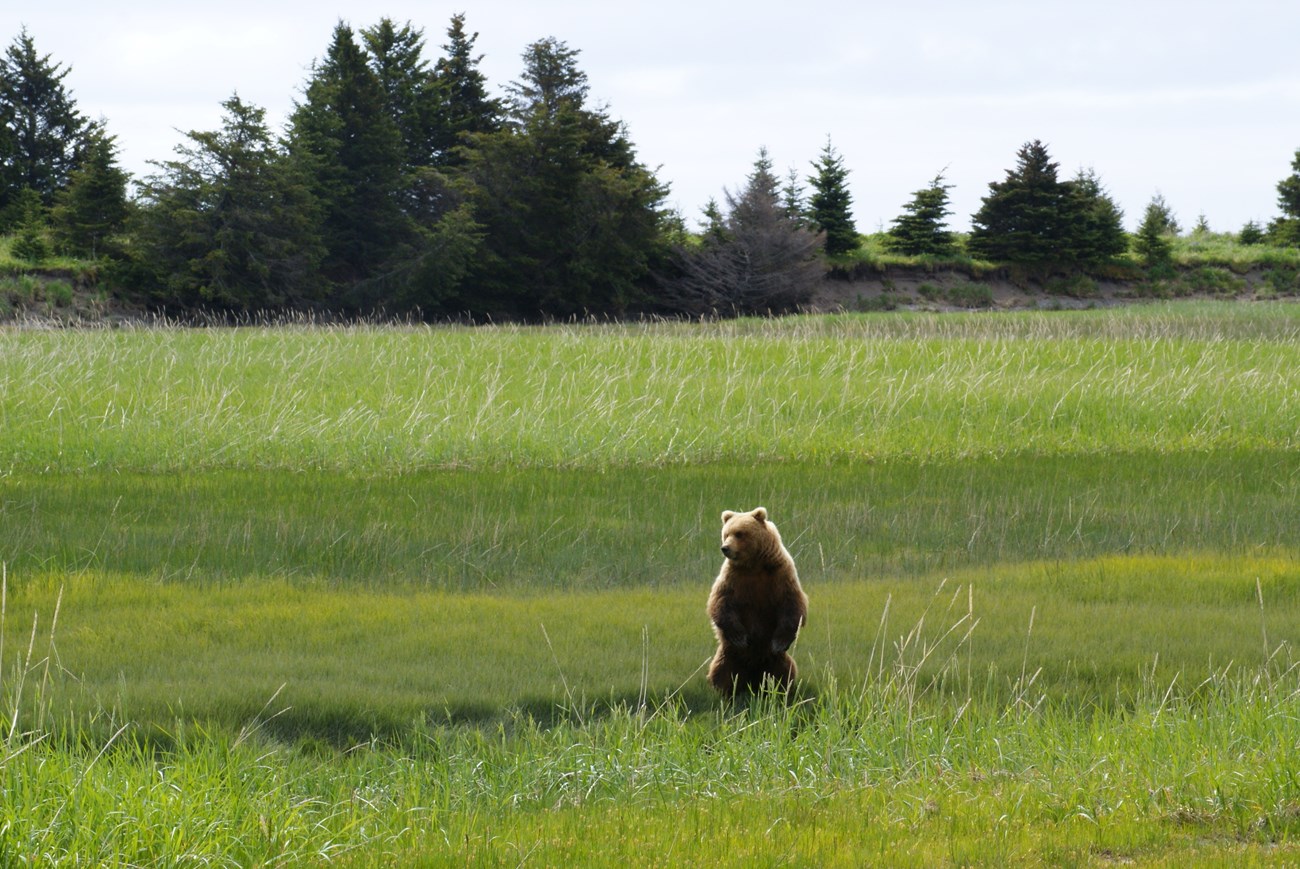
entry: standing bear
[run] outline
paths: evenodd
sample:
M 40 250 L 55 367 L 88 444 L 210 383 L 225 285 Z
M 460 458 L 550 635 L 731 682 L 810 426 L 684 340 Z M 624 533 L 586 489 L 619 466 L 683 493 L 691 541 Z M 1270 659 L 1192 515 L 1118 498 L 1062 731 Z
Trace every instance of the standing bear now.
M 729 697 L 740 691 L 755 692 L 768 677 L 782 690 L 788 689 L 798 670 L 788 651 L 807 615 L 807 598 L 800 585 L 793 559 L 784 547 L 776 525 L 769 521 L 766 509 L 761 506 L 747 513 L 723 512 L 722 544 L 724 564 L 710 591 L 707 609 L 719 643 L 707 675 L 712 686 Z

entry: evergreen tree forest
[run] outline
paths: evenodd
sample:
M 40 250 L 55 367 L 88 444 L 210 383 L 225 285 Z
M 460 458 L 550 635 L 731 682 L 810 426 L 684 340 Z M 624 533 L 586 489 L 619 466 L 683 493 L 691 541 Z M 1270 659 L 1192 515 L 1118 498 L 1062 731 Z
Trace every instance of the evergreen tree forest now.
M 124 298 L 169 315 L 316 312 L 330 316 L 395 316 L 434 320 L 542 320 L 551 318 L 756 313 L 798 310 L 829 272 L 860 261 L 864 239 L 855 225 L 848 162 L 828 138 L 805 179 L 792 167 L 783 184 L 763 148 L 743 185 L 706 205 L 695 229 L 667 206 L 669 185 L 641 160 L 625 126 L 592 98 L 579 51 L 551 36 L 523 48 L 518 77 L 493 94 L 464 15 L 456 14 L 435 48 L 420 28 L 385 18 L 360 30 L 340 21 L 308 70 L 290 116 L 274 127 L 263 109 L 231 93 L 217 129 L 188 131 L 175 151 L 137 180 L 122 169 L 110 120 L 92 121 L 82 114 L 66 82 L 70 67 L 42 53 L 24 28 L 0 56 L 0 235 L 9 236 L 9 255 L 34 266 L 54 255 L 94 261 L 96 278 Z M 992 182 L 967 236 L 950 230 L 950 186 L 941 172 L 907 202 L 877 245 L 895 255 L 937 260 L 965 258 L 1028 268 L 1031 273 L 1085 272 L 1126 258 L 1147 268 L 1168 268 L 1168 239 L 1180 231 L 1171 209 L 1157 193 L 1134 236 L 1122 230 L 1122 213 L 1091 169 L 1063 179 L 1045 144 L 1027 141 L 1003 179 Z M 1279 218 L 1242 228 L 1241 242 L 1300 247 L 1300 154 L 1297 150 L 1292 175 L 1277 184 Z

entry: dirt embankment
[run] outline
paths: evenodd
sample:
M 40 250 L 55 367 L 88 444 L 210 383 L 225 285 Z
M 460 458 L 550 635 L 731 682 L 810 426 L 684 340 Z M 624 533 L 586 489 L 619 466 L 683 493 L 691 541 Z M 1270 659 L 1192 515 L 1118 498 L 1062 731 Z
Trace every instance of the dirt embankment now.
M 1300 300 L 1300 270 L 1293 266 L 1254 266 L 1241 270 L 1219 265 L 1179 266 L 1155 280 L 1133 269 L 1101 277 L 1074 274 L 1036 275 L 1010 268 L 977 270 L 915 266 L 859 267 L 851 273 L 833 272 L 822 283 L 804 310 L 818 312 L 913 310 L 930 311 L 1040 309 L 1078 309 L 1111 306 L 1145 300 L 1187 298 L 1256 300 L 1286 298 Z M 92 325 L 106 326 L 163 322 L 167 319 L 104 288 L 70 274 L 55 272 L 0 278 L 0 324 L 15 323 L 33 327 Z
M 1241 271 L 1213 264 L 1175 267 L 1166 275 L 1155 279 L 1136 271 L 1099 277 L 1077 274 L 1034 274 L 1007 267 L 977 274 L 956 268 L 929 269 L 915 266 L 892 266 L 879 271 L 860 269 L 851 274 L 833 273 L 817 291 L 808 309 L 819 312 L 903 310 L 1046 309 L 1078 309 L 1109 306 L 1147 300 L 1186 298 L 1240 299 L 1249 300 L 1300 297 L 1300 271 L 1286 268 L 1255 266 Z

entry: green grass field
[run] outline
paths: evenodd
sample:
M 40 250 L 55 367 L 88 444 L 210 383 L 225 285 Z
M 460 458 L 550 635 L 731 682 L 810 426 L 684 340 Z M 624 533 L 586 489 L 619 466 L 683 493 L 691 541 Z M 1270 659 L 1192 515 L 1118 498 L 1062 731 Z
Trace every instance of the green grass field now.
M 1300 688 L 1292 650 L 1300 639 L 1300 554 L 1294 528 L 1300 497 L 1300 308 L 1284 304 L 1186 304 L 1071 313 L 846 316 L 714 323 L 471 329 L 407 327 L 0 331 L 0 655 L 0 863 L 12 864 L 663 865 L 1253 865 L 1300 861 Z M 803 675 L 795 698 L 723 705 L 707 691 L 701 668 L 713 647 L 703 603 L 716 568 L 720 511 L 767 505 L 800 567 L 812 609 L 795 651 Z

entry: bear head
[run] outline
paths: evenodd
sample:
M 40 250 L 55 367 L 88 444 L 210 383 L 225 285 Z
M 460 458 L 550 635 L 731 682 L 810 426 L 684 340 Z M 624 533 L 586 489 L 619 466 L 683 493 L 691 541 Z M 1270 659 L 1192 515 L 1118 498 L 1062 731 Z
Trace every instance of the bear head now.
M 781 546 L 778 532 L 774 524 L 769 522 L 766 508 L 759 507 L 749 512 L 739 513 L 729 510 L 722 513 L 723 526 L 722 531 L 721 550 L 726 559 L 738 565 L 768 559 Z

